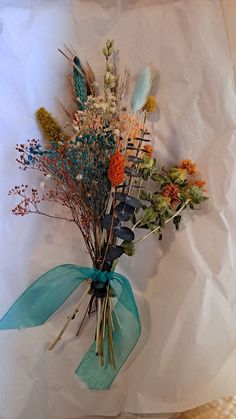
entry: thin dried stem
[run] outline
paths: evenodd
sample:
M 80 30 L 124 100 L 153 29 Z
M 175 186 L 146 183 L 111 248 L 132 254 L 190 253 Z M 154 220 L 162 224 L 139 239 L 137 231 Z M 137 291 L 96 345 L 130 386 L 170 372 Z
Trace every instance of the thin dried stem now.
M 67 51 L 72 57 L 72 60 L 76 54 L 75 55 L 73 51 L 72 53 L 72 50 L 64 43 L 63 45 L 64 47 Z
M 90 285 L 86 290 L 81 299 L 79 303 L 75 308 L 71 315 L 68 316 L 66 320 L 64 325 L 59 333 L 49 346 L 48 349 L 48 350 L 52 350 L 55 346 L 61 339 L 62 336 L 70 323 L 70 321 L 74 319 L 81 305 L 82 305 L 90 290 Z
M 30 209 L 29 213 L 31 214 L 35 214 L 45 216 L 51 218 L 63 220 L 70 222 L 75 222 L 75 220 L 73 219 L 66 218 L 64 217 L 56 216 L 48 214 L 45 213 L 38 210 L 34 211 L 31 211 Z
M 83 76 L 84 76 L 83 73 L 79 67 L 75 64 L 73 60 L 68 57 L 62 50 L 58 48 L 58 51 L 72 64 L 74 68 L 76 68 L 79 73 Z
M 98 304 L 97 319 L 96 336 L 96 352 L 98 355 L 99 349 L 100 332 L 101 320 L 101 311 L 102 307 L 101 304 L 101 300 L 102 299 L 98 298 Z
M 108 330 L 108 353 L 109 363 L 115 368 L 116 368 L 115 357 L 114 347 L 113 338 L 113 334 L 111 317 L 110 306 L 110 298 L 108 298 L 108 316 L 107 320 Z
M 113 227 L 115 215 L 114 207 L 115 201 L 115 197 L 113 197 L 112 206 L 113 204 L 112 215 L 112 220 L 111 224 L 107 241 L 107 243 L 103 258 L 101 265 L 101 267 L 103 267 L 109 247 L 110 244 L 112 240 L 113 234 Z
M 104 304 L 103 319 L 103 332 L 102 330 L 103 340 L 105 337 L 105 331 L 106 327 L 105 329 L 106 323 L 106 312 L 107 304 L 109 297 L 109 285 L 107 288 L 107 294 L 105 298 Z
M 76 336 L 79 336 L 81 330 L 85 320 L 87 314 L 89 310 L 90 304 L 93 297 L 92 295 L 91 297 L 85 311 L 83 318 L 77 331 Z

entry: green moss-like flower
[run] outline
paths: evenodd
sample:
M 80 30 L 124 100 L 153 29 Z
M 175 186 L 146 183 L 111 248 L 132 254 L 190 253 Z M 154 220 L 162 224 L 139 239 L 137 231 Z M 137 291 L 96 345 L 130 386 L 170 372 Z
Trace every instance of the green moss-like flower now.
M 172 181 L 173 181 L 177 184 L 181 184 L 181 183 L 185 182 L 185 181 L 187 177 L 187 171 L 188 170 L 177 167 L 173 167 L 169 169 L 168 174 L 168 175 Z
M 194 185 L 190 187 L 188 193 L 190 198 L 193 203 L 198 204 L 202 202 L 204 198 L 202 189 L 201 189 L 196 185 Z

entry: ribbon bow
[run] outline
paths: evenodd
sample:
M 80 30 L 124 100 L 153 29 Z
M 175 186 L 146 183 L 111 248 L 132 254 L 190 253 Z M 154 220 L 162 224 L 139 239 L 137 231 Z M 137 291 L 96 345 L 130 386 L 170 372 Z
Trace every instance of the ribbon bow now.
M 87 385 L 91 389 L 105 389 L 109 388 L 114 379 L 136 344 L 141 332 L 141 326 L 138 312 L 132 289 L 127 278 L 115 272 L 100 271 L 94 268 L 85 267 L 69 264 L 54 267 L 36 280 L 32 285 L 28 287 L 10 308 L 0 321 L 0 330 L 13 329 L 21 329 L 39 326 L 43 324 L 47 321 L 75 290 L 79 285 L 90 277 L 95 284 L 99 282 L 106 283 L 112 280 L 112 287 L 118 300 L 115 308 L 121 323 L 121 328 L 114 330 L 114 345 L 116 353 L 116 366 L 115 370 L 111 365 L 98 366 L 95 341 L 91 346 L 80 363 L 75 372 Z
M 114 272 L 112 272 L 97 270 L 96 268 L 92 268 L 94 269 L 94 271 L 91 276 L 92 281 L 96 283 L 96 282 L 100 282 L 104 284 L 105 284 L 112 279 L 113 279 L 113 276 Z

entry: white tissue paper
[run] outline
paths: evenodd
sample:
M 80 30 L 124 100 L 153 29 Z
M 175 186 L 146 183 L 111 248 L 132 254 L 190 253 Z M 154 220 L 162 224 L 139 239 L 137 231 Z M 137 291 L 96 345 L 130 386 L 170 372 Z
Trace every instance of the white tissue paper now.
M 1 256 L 0 265 L 0 317 L 15 300 L 37 277 L 57 264 L 72 263 L 89 266 L 89 259 L 77 229 L 63 222 L 34 216 L 14 217 L 10 211 L 17 201 L 6 194 L 13 185 L 29 183 L 39 188 L 40 176 L 19 171 L 15 162 L 16 154 L 14 144 L 41 137 L 34 118 L 35 109 L 43 105 L 63 120 L 67 120 L 58 105 L 58 100 L 69 103 L 65 75 L 69 70 L 69 65 L 57 49 L 65 43 L 74 46 L 82 60 L 88 60 L 102 82 L 104 63 L 101 51 L 106 38 L 114 39 L 119 52 L 119 66 L 129 65 L 133 79 L 145 65 L 150 64 L 160 72 L 160 79 L 155 92 L 158 103 L 158 111 L 150 117 L 149 122 L 157 158 L 160 164 L 175 163 L 183 158 L 191 158 L 196 161 L 207 183 L 209 202 L 199 211 L 186 214 L 181 231 L 176 233 L 173 226 L 167 226 L 162 243 L 153 237 L 139 245 L 133 258 L 124 256 L 120 262 L 118 271 L 128 277 L 132 284 L 139 308 L 143 331 L 138 345 L 108 391 L 89 391 L 74 372 L 93 339 L 94 325 L 90 322 L 79 339 L 73 337 L 78 323 L 72 325 L 54 351 L 48 352 L 47 347 L 82 292 L 78 290 L 44 326 L 25 330 L 0 332 L 0 418 L 5 419 L 60 419 L 114 416 L 120 414 L 153 414 L 182 411 L 224 395 L 236 394 L 235 356 L 233 352 L 236 344 L 236 220 L 235 216 L 236 190 L 236 101 L 234 87 L 233 69 L 221 5 L 219 0 L 151 0 L 7 1 L 2 0 L 0 8 L 0 80 L 1 86 L 0 195 Z

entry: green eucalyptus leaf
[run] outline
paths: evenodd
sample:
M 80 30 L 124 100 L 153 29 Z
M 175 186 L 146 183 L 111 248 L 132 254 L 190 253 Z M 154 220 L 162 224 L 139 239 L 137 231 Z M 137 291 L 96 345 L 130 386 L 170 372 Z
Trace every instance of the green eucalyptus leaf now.
M 120 202 L 115 208 L 115 212 L 117 216 L 117 218 L 121 221 L 127 221 L 129 220 L 131 215 L 134 211 L 134 208 L 126 203 L 127 202 Z
M 114 229 L 114 235 L 117 237 L 129 242 L 129 241 L 133 241 L 135 236 L 133 231 L 130 228 L 126 227 L 122 227 L 118 226 L 118 227 Z
M 141 202 L 138 198 L 130 196 L 122 192 L 116 192 L 115 196 L 116 200 L 118 200 L 122 202 L 124 202 L 129 205 L 129 206 L 134 208 L 139 209 L 142 207 L 142 203 Z
M 116 200 L 118 200 L 122 202 L 123 202 L 127 199 L 126 198 L 128 195 L 122 192 L 116 192 L 115 195 Z
M 121 244 L 122 249 L 123 247 L 123 252 L 129 256 L 133 256 L 135 253 L 135 246 L 133 241 L 131 242 L 123 241 Z
M 127 196 L 126 200 L 125 201 L 128 205 L 134 208 L 139 209 L 142 207 L 142 203 L 141 202 L 138 198 L 130 196 Z
M 119 225 L 120 227 L 120 222 L 117 218 L 113 218 L 111 214 L 106 214 L 108 215 L 105 215 L 102 221 L 102 226 L 107 230 L 109 230 L 111 227 L 111 225 L 113 229 L 118 227 Z
M 117 259 L 122 255 L 124 251 L 122 247 L 121 246 L 117 246 L 113 245 L 111 246 L 110 246 L 106 255 L 106 261 L 112 262 Z

